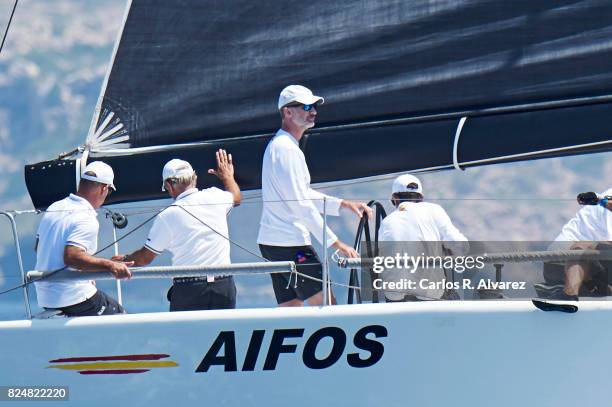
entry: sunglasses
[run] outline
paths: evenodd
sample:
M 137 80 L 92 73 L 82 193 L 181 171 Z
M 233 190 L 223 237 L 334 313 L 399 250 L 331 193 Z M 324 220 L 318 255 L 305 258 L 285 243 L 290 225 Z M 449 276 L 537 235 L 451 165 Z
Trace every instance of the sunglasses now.
M 302 107 L 304 111 L 309 111 L 313 109 L 313 108 L 316 109 L 319 107 L 318 103 L 310 104 L 302 104 L 299 103 L 295 104 L 290 104 L 285 107 Z
M 102 191 L 106 191 L 106 195 L 105 196 L 107 197 L 111 195 L 113 191 L 110 185 L 105 184 L 102 188 Z

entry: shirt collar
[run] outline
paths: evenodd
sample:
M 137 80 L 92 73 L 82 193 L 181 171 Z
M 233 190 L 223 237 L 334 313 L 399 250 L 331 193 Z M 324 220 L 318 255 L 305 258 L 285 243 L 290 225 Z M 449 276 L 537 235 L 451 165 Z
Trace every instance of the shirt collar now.
M 299 147 L 299 143 L 295 138 L 295 137 L 288 132 L 282 129 L 279 129 L 276 134 L 277 138 L 279 136 L 285 136 L 289 137 L 294 144 Z
M 177 197 L 176 199 L 177 201 L 190 195 L 196 192 L 198 192 L 198 188 L 194 187 L 186 190 L 178 196 Z
M 95 210 L 89 201 L 84 198 L 79 196 L 72 193 L 69 195 L 69 199 L 70 199 L 76 202 L 81 205 L 84 205 L 88 207 L 88 209 Z
M 414 202 L 406 201 L 408 202 L 404 202 L 400 203 L 400 204 L 397 209 L 399 210 L 397 211 L 403 211 L 409 208 L 409 205 L 418 203 L 419 202 Z

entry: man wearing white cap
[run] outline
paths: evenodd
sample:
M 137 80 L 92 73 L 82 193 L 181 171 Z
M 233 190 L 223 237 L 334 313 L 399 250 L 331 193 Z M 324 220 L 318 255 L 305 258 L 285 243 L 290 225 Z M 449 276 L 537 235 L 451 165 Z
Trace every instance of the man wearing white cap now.
M 173 204 L 164 210 L 156 217 L 145 244 L 142 248 L 131 254 L 121 257 L 124 261 L 134 261 L 135 265 L 142 266 L 151 263 L 156 256 L 165 250 L 172 252 L 172 265 L 227 265 L 231 263 L 228 233 L 227 216 L 232 208 L 241 203 L 241 192 L 234 178 L 234 169 L 231 154 L 219 149 L 216 153 L 217 170 L 209 169 L 209 174 L 215 175 L 224 183 L 225 190 L 213 187 L 202 190 L 196 188 L 197 176 L 189 162 L 178 159 L 171 159 L 164 167 L 162 173 L 162 190 L 166 190 L 174 200 Z M 236 290 L 233 278 L 229 276 L 213 277 L 175 278 L 167 297 L 170 302 L 170 311 L 179 311 L 235 308 Z
M 37 231 L 36 250 L 37 256 L 36 269 L 40 271 L 52 271 L 69 267 L 86 272 L 105 270 L 110 272 L 118 279 L 131 277 L 128 267 L 132 264 L 95 257 L 99 225 L 95 210 L 102 206 L 106 198 L 115 189 L 113 168 L 103 162 L 97 161 L 87 165 L 82 173 L 77 192 L 49 206 L 45 213 Z M 61 282 L 39 281 L 35 283 L 39 306 L 49 309 L 58 309 L 68 316 L 108 315 L 125 312 L 121 305 L 103 292 L 97 289 L 93 281 L 69 281 Z
M 379 232 L 379 242 L 399 242 L 395 245 L 389 244 L 380 246 L 389 251 L 396 251 L 405 250 L 411 255 L 444 256 L 444 249 L 450 250 L 453 254 L 458 255 L 464 254 L 468 248 L 467 239 L 452 223 L 448 215 L 442 207 L 434 203 L 424 202 L 422 184 L 418 178 L 410 174 L 404 174 L 395 179 L 392 186 L 391 202 L 398 209 L 383 219 Z M 423 288 L 419 283 L 424 280 L 428 282 L 439 282 L 445 278 L 443 269 L 425 268 L 412 274 L 404 270 L 390 269 L 385 271 L 383 277 L 386 281 L 401 281 L 401 279 L 413 279 L 415 283 L 415 290 L 385 290 L 386 301 L 400 301 L 420 299 L 440 299 L 444 294 L 444 289 L 439 286 L 435 288 Z M 419 242 L 406 245 L 402 242 Z M 395 253 L 384 253 L 384 255 L 395 255 Z
M 327 214 L 338 216 L 340 208 L 352 209 L 360 218 L 365 211 L 370 217 L 372 212 L 364 203 L 348 201 L 325 195 L 310 188 L 310 176 L 304 155 L 299 146 L 299 142 L 306 131 L 314 126 L 317 113 L 317 107 L 325 102 L 322 97 L 314 95 L 308 88 L 298 85 L 289 85 L 281 91 L 278 102 L 278 108 L 282 121 L 281 127 L 269 143 L 264 154 L 262 170 L 262 192 L 264 205 L 261 220 L 258 241 L 262 255 L 267 259 L 273 261 L 295 261 L 299 271 L 317 280 L 322 279 L 322 265 L 311 244 L 311 233 L 323 244 L 335 248 L 347 257 L 358 257 L 358 252 L 338 239 L 332 230 L 327 228 L 326 232 L 327 242 L 321 242 L 323 233 L 323 219 L 321 215 L 325 197 Z M 277 303 L 281 306 L 302 306 L 306 300 L 311 305 L 322 305 L 322 285 L 320 281 L 299 277 L 297 282 L 290 282 L 290 273 L 271 275 Z M 332 303 L 336 301 L 331 293 Z

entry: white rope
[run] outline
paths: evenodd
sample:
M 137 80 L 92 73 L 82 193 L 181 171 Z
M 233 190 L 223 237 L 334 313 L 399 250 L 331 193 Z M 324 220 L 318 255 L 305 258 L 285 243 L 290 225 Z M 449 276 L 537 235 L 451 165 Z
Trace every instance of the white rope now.
M 499 262 L 516 263 L 534 261 L 556 261 L 579 260 L 610 259 L 612 253 L 610 251 L 588 250 L 567 250 L 563 251 L 543 251 L 521 252 L 497 253 L 488 254 L 486 252 L 482 255 L 484 263 L 495 263 Z
M 464 169 L 460 167 L 460 165 L 458 157 L 458 148 L 460 136 L 464 125 L 468 117 L 464 115 L 459 121 L 458 126 L 456 130 L 453 147 L 453 164 L 456 170 L 464 171 Z
M 294 271 L 291 273 L 296 275 L 296 283 L 294 284 L 294 288 L 297 287 L 297 276 L 300 276 L 310 280 L 319 282 L 323 284 L 323 280 L 321 279 L 304 274 L 297 271 Z M 330 278 L 329 280 L 330 284 L 336 286 L 340 287 L 356 289 L 357 290 L 361 290 L 361 287 L 357 286 L 353 286 L 335 282 Z M 285 288 L 289 288 L 290 284 L 288 284 Z

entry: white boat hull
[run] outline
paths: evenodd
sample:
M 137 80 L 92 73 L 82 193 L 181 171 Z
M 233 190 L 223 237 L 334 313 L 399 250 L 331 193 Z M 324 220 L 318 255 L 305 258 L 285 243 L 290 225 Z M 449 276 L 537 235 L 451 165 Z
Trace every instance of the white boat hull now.
M 539 311 L 529 302 L 458 302 L 378 304 L 292 309 L 262 309 L 143 314 L 82 318 L 0 322 L 0 347 L 3 351 L 0 384 L 14 386 L 68 386 L 70 401 L 64 405 L 110 406 L 180 406 L 184 405 L 231 406 L 355 406 L 545 406 L 608 405 L 607 391 L 612 370 L 611 331 L 612 305 L 605 302 L 582 302 L 577 314 Z M 328 367 L 321 366 L 336 359 L 334 355 L 328 359 L 334 340 L 329 336 L 317 341 L 315 333 L 325 327 L 332 327 L 321 332 L 334 335 L 339 358 Z M 114 360 L 127 355 L 136 358 L 158 358 L 143 360 Z M 256 338 L 265 331 L 259 352 Z M 270 346 L 274 335 L 278 344 Z M 346 345 L 342 346 L 342 336 L 346 336 Z M 232 348 L 232 336 L 235 340 L 235 352 Z M 71 358 L 94 358 L 85 361 Z M 279 361 L 273 366 L 276 353 Z

